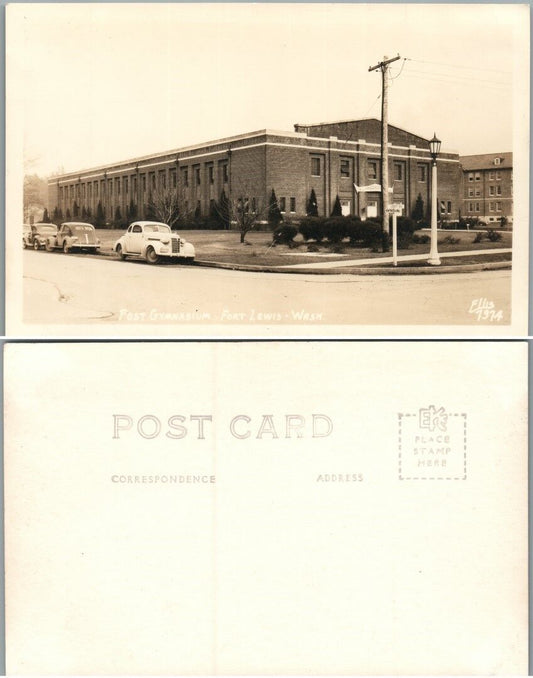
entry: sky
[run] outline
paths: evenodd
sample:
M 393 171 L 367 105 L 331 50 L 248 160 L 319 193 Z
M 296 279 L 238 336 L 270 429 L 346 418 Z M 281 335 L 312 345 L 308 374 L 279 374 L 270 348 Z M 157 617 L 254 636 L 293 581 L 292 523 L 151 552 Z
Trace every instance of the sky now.
M 528 5 L 312 4 L 128 4 L 89 3 L 85 4 L 13 4 L 7 8 L 7 122 L 22 119 L 24 171 L 45 176 L 62 171 L 74 171 L 264 128 L 293 131 L 295 124 L 381 116 L 381 74 L 367 70 L 386 57 L 401 56 L 390 68 L 389 122 L 429 139 L 435 131 L 444 149 L 465 154 L 513 151 L 513 131 L 528 95 Z

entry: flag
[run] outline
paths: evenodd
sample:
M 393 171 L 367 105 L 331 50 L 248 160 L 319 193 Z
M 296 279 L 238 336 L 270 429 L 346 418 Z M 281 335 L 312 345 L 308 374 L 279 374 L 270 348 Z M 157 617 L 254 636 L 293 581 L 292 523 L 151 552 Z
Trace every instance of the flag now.
M 354 182 L 354 186 L 356 193 L 369 192 L 381 192 L 382 190 L 381 185 L 376 183 L 365 186 L 357 186 Z M 388 192 L 391 193 L 393 192 L 393 188 L 389 186 Z

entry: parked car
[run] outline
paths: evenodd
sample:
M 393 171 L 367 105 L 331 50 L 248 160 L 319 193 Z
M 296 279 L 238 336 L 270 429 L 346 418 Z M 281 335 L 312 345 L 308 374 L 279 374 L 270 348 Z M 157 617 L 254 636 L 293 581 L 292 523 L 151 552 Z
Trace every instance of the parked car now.
M 37 223 L 30 226 L 24 225 L 23 232 L 23 248 L 32 248 L 38 250 L 45 246 L 48 238 L 53 237 L 57 234 L 57 225 L 50 223 Z
M 173 233 L 167 224 L 149 221 L 138 221 L 131 224 L 124 235 L 114 244 L 114 250 L 123 260 L 129 257 L 143 259 L 154 265 L 162 258 L 177 259 L 190 263 L 194 260 L 195 254 L 194 246 L 180 237 L 177 233 Z
M 61 249 L 66 253 L 76 250 L 90 252 L 88 251 L 98 252 L 101 246 L 101 242 L 96 236 L 95 228 L 91 224 L 80 222 L 63 222 L 56 235 L 47 239 L 46 244 L 46 248 L 49 252 L 55 249 Z

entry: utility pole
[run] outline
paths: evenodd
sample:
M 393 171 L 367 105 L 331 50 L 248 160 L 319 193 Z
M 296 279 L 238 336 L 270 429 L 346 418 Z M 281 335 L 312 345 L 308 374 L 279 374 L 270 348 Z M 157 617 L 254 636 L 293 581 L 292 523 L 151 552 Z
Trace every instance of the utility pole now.
M 389 197 L 388 148 L 388 82 L 387 73 L 389 64 L 400 59 L 399 53 L 396 57 L 389 59 L 386 55 L 383 61 L 374 66 L 368 68 L 369 72 L 380 69 L 382 76 L 382 123 L 381 146 L 381 179 L 382 201 L 382 227 L 383 231 L 388 232 L 388 225 L 389 215 L 388 211 Z

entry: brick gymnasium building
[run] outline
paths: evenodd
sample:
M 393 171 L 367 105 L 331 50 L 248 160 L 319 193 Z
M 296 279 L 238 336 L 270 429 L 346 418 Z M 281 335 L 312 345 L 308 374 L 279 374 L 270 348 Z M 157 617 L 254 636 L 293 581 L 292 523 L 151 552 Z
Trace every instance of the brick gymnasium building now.
M 460 160 L 463 168 L 463 200 L 462 213 L 464 217 L 477 217 L 486 222 L 500 222 L 504 216 L 510 224 L 513 220 L 513 153 L 508 152 L 504 153 L 462 156 Z
M 294 132 L 262 130 L 86 170 L 68 173 L 50 179 L 48 183 L 50 214 L 57 206 L 65 217 L 68 209 L 72 218 L 89 209 L 93 218 L 100 202 L 108 222 L 113 221 L 117 208 L 126 216 L 128 206 L 135 203 L 138 218 L 145 217 L 151 192 L 160 188 L 178 191 L 182 213 L 208 215 L 214 201 L 218 201 L 223 189 L 230 200 L 248 197 L 253 210 L 267 204 L 273 188 L 285 217 L 305 217 L 311 190 L 315 191 L 320 215 L 330 215 L 338 194 L 344 214 L 358 215 L 363 218 L 381 216 L 380 192 L 359 192 L 353 187 L 380 183 L 380 153 L 381 123 L 376 118 L 311 125 L 296 124 Z M 392 202 L 405 204 L 404 214 L 411 215 L 418 195 L 422 196 L 425 211 L 429 214 L 431 190 L 431 161 L 427 139 L 391 125 L 389 129 L 389 177 L 393 189 Z M 461 206 L 462 172 L 458 154 L 442 152 L 438 159 L 438 203 L 441 217 L 457 220 Z

